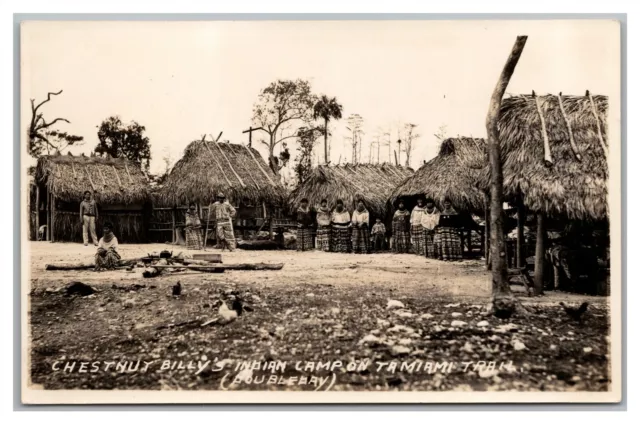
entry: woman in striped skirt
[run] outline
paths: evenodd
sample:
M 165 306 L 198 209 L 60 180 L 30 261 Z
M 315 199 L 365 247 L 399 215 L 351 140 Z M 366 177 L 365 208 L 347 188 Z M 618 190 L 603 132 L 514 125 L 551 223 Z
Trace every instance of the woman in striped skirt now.
M 191 203 L 185 215 L 185 238 L 187 250 L 201 250 L 203 247 L 203 241 L 200 218 L 195 204 Z
M 349 212 L 344 207 L 342 200 L 338 200 L 335 209 L 332 213 L 331 220 L 331 227 L 332 232 L 331 237 L 331 251 L 335 252 L 348 253 L 351 251 L 351 220 Z
M 436 246 L 436 253 L 439 259 L 446 261 L 456 261 L 462 259 L 462 243 L 459 230 L 458 212 L 453 208 L 450 200 L 445 199 L 438 226 L 435 233 L 434 242 Z
M 426 199 L 426 206 L 423 214 L 421 223 L 422 225 L 425 237 L 425 253 L 427 258 L 437 258 L 435 245 L 434 242 L 435 230 L 439 222 L 440 214 L 435 205 L 434 201 L 431 199 Z
M 398 209 L 393 216 L 392 225 L 393 239 L 394 243 L 393 250 L 397 253 L 408 253 L 410 250 L 410 234 L 409 230 L 410 216 L 409 212 L 405 208 L 404 201 L 399 201 Z
M 410 231 L 412 248 L 414 253 L 418 255 L 424 255 L 426 250 L 425 245 L 425 236 L 422 224 L 422 215 L 424 214 L 423 199 L 418 197 L 417 204 L 411 212 L 410 223 Z
M 353 214 L 352 221 L 353 229 L 352 227 L 353 236 L 352 244 L 354 253 L 369 253 L 370 249 L 369 238 L 369 212 L 366 210 L 362 201 L 358 201 L 356 209 Z
M 301 200 L 301 204 L 297 211 L 297 225 L 298 227 L 297 232 L 296 247 L 298 251 L 305 251 L 312 250 L 313 248 L 312 229 L 313 225 L 312 212 L 308 205 L 308 201 L 306 198 Z
M 317 247 L 319 250 L 327 252 L 330 251 L 331 237 L 331 212 L 327 206 L 327 199 L 322 199 L 320 207 L 317 212 L 316 218 L 317 224 L 317 233 L 316 237 L 317 241 Z

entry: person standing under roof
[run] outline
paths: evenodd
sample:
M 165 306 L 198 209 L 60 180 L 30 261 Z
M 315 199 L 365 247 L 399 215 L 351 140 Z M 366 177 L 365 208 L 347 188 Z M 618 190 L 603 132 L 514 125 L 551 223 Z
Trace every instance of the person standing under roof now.
M 96 234 L 96 221 L 98 218 L 98 210 L 97 205 L 90 191 L 84 191 L 84 198 L 80 205 L 80 219 L 83 230 L 83 238 L 84 246 L 88 246 L 89 234 L 91 235 L 91 239 L 95 247 L 98 246 L 98 238 Z
M 437 258 L 434 241 L 435 230 L 439 222 L 440 214 L 435 205 L 434 201 L 431 199 L 427 199 L 424 212 L 422 216 L 421 224 L 424 230 L 425 242 L 425 254 L 427 258 Z
M 322 199 L 321 203 L 316 215 L 317 227 L 317 248 L 322 251 L 328 252 L 330 251 L 331 237 L 331 212 L 327 205 L 328 205 L 327 199 Z
M 392 231 L 394 244 L 393 249 L 396 253 L 408 253 L 411 247 L 410 242 L 410 213 L 405 208 L 404 201 L 401 200 L 398 204 L 398 209 L 394 214 L 392 222 Z
M 224 193 L 218 193 L 216 200 L 209 208 L 209 216 L 214 218 L 216 223 L 216 236 L 217 242 L 221 249 L 227 248 L 231 251 L 234 251 L 236 246 L 236 241 L 233 229 L 232 219 L 236 216 L 236 209 L 226 201 Z
M 331 237 L 332 249 L 333 252 L 348 253 L 351 251 L 351 239 L 350 235 L 351 219 L 349 212 L 344 207 L 343 200 L 337 200 L 336 207 L 332 213 L 331 218 L 332 233 Z
M 424 213 L 423 201 L 422 197 L 417 199 L 417 204 L 414 208 L 411 213 L 410 222 L 410 231 L 412 248 L 414 253 L 418 255 L 425 255 L 425 236 L 424 231 L 422 225 L 422 216 Z
M 301 251 L 306 251 L 313 250 L 313 240 L 312 236 L 313 224 L 313 217 L 311 208 L 309 206 L 308 199 L 303 198 L 296 213 L 297 231 L 296 246 L 296 250 Z
M 357 201 L 357 206 L 352 216 L 352 247 L 354 253 L 369 253 L 370 249 L 369 240 L 369 213 L 366 209 L 362 200 Z
M 458 212 L 454 209 L 450 200 L 446 198 L 443 203 L 443 209 L 440 214 L 439 223 L 435 233 L 434 242 L 436 249 L 436 253 L 439 259 L 446 261 L 456 261 L 462 259 L 462 243 L 460 235 L 460 222 Z

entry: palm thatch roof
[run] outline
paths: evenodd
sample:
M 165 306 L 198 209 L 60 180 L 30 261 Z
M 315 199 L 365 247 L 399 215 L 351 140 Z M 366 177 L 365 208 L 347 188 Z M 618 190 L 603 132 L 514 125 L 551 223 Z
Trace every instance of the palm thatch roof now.
M 262 158 L 258 151 L 245 145 L 199 140 L 191 142 L 186 148 L 183 157 L 175 164 L 157 196 L 161 202 L 168 205 L 178 205 L 192 202 L 207 204 L 214 200 L 218 192 L 222 192 L 231 202 L 247 201 L 257 204 L 264 202 L 271 205 L 280 205 L 284 196 L 284 189 L 280 183 L 279 179 Z
M 380 165 L 368 164 L 347 165 L 333 166 L 322 165 L 313 169 L 310 176 L 291 193 L 288 204 L 292 208 L 297 207 L 303 198 L 307 198 L 311 205 L 319 205 L 322 199 L 327 199 L 330 206 L 334 206 L 337 200 L 342 199 L 348 211 L 353 211 L 356 201 L 362 199 L 368 210 L 378 216 L 384 216 L 386 212 L 386 203 L 393 189 L 413 174 L 413 169 L 385 164 Z
M 499 124 L 499 131 L 502 152 L 505 196 L 513 198 L 521 193 L 524 205 L 534 212 L 542 212 L 550 216 L 561 216 L 580 220 L 589 219 L 594 220 L 605 219 L 608 215 L 607 188 L 608 175 L 607 156 L 607 122 L 608 100 L 606 96 L 598 95 L 590 96 L 588 92 L 585 96 L 562 96 L 562 109 L 558 95 L 537 96 L 540 112 L 537 107 L 535 94 L 510 97 L 502 101 Z M 480 182 L 481 188 L 489 188 L 490 168 L 486 167 Z M 548 139 L 551 162 L 545 161 L 543 127 Z
M 484 209 L 484 195 L 481 190 L 477 188 L 477 180 L 486 163 L 486 147 L 484 139 L 476 138 L 462 137 L 458 138 L 449 138 L 443 141 L 440 147 L 439 154 L 421 167 L 415 174 L 395 189 L 391 195 L 391 202 L 395 203 L 401 198 L 408 198 L 422 196 L 433 199 L 440 208 L 443 200 L 448 197 L 455 207 L 463 210 L 474 211 L 480 211 Z
M 68 202 L 79 202 L 83 197 L 83 193 L 88 190 L 94 192 L 97 200 L 104 204 L 122 204 L 126 205 L 144 203 L 149 197 L 147 179 L 138 165 L 124 158 L 111 158 L 64 155 L 41 156 L 37 163 L 35 178 L 37 182 L 44 183 L 49 191 L 54 194 L 56 198 Z

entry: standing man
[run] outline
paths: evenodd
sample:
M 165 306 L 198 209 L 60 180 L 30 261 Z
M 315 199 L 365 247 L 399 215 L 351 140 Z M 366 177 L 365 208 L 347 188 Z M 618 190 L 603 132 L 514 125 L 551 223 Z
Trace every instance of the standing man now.
M 98 239 L 96 233 L 96 228 L 95 223 L 98 216 L 98 210 L 97 205 L 90 191 L 84 191 L 84 198 L 80 205 L 80 219 L 83 229 L 83 238 L 84 246 L 88 246 L 89 236 L 89 232 L 91 235 L 91 239 L 95 247 L 98 246 Z
M 236 214 L 236 209 L 226 201 L 224 193 L 218 193 L 216 202 L 209 206 L 209 215 L 213 214 L 216 224 L 216 238 L 222 249 L 226 246 L 230 251 L 234 251 L 236 246 L 236 242 L 232 224 L 232 220 Z

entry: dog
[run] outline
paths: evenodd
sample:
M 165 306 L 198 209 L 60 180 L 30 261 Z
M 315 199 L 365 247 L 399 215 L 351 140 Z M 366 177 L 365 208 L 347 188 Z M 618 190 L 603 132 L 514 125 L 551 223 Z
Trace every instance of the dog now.
M 44 240 L 46 236 L 47 226 L 48 225 L 43 225 L 39 227 L 38 232 L 37 240 L 40 241 Z

